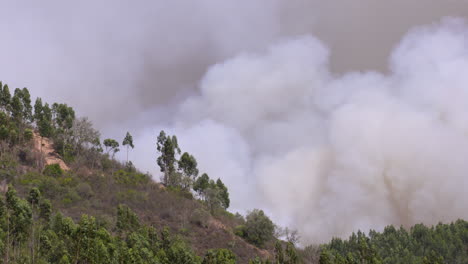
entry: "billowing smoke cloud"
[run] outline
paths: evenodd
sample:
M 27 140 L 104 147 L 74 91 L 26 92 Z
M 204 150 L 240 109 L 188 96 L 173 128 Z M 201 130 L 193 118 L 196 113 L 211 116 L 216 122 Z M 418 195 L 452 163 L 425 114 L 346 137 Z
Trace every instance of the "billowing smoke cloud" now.
M 434 223 L 467 216 L 466 187 L 468 125 L 467 108 L 468 32 L 464 22 L 453 20 L 412 30 L 391 53 L 392 48 L 409 28 L 435 21 L 446 15 L 468 16 L 468 1 L 384 1 L 364 0 L 358 5 L 351 1 L 262 0 L 234 1 L 201 0 L 196 2 L 170 1 L 85 0 L 74 3 L 52 0 L 36 1 L 0 1 L 0 79 L 13 86 L 28 86 L 33 93 L 49 101 L 67 102 L 76 107 L 79 114 L 89 116 L 105 135 L 120 139 L 128 129 L 135 135 L 136 149 L 130 156 L 140 168 L 151 171 L 157 179 L 154 142 L 160 128 L 178 134 L 183 149 L 196 155 L 202 170 L 214 177 L 221 177 L 230 188 L 234 211 L 258 207 L 265 208 L 275 221 L 298 228 L 305 242 L 318 242 L 359 229 L 379 228 L 388 224 Z
M 449 19 L 439 24 L 415 29 L 408 34 L 394 51 L 390 60 L 390 74 L 352 72 L 337 77 L 329 71 L 328 49 L 314 37 L 304 37 L 282 42 L 263 52 L 242 54 L 211 67 L 200 84 L 200 95 L 188 98 L 181 106 L 170 130 L 181 136 L 181 143 L 198 157 L 202 167 L 214 175 L 223 175 L 229 186 L 233 186 L 234 206 L 238 208 L 254 205 L 265 207 L 274 218 L 298 228 L 305 242 L 325 241 L 333 236 L 344 236 L 357 229 L 379 229 L 389 224 L 406 226 L 421 222 L 431 224 L 468 217 L 467 193 L 468 183 L 468 103 L 468 34 L 468 28 L 461 20 Z

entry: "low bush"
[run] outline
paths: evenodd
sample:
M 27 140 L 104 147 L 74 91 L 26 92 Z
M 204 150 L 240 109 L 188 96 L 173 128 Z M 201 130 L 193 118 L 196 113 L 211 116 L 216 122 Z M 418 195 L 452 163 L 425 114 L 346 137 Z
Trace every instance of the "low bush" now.
M 43 174 L 48 176 L 55 177 L 59 177 L 63 175 L 63 171 L 61 168 L 59 164 L 49 164 L 51 165 L 46 165 L 43 171 Z
M 210 218 L 210 213 L 207 211 L 201 208 L 199 208 L 194 210 L 190 217 L 190 221 L 191 223 L 201 227 L 206 228 L 208 227 L 208 222 Z

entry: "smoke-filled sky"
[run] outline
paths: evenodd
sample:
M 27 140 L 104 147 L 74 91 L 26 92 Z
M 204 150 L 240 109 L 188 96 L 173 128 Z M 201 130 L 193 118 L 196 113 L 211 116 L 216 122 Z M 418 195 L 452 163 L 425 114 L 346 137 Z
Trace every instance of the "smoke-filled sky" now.
M 28 87 L 32 93 L 49 101 L 67 102 L 75 107 L 80 115 L 87 115 L 106 136 L 122 138 L 127 130 L 133 133 L 137 146 L 130 156 L 139 167 L 159 178 L 155 160 L 155 138 L 161 128 L 178 135 L 182 149 L 196 154 L 201 170 L 215 178 L 220 177 L 229 185 L 234 211 L 262 207 L 277 222 L 299 229 L 305 243 L 325 241 L 332 236 L 344 236 L 357 229 L 381 228 L 388 224 L 433 223 L 467 217 L 468 161 L 468 27 L 463 18 L 468 18 L 468 1 L 454 0 L 381 1 L 369 0 L 352 1 L 280 0 L 219 1 L 213 0 L 185 1 L 90 1 L 66 2 L 57 0 L 31 1 L 0 1 L 0 79 L 14 87 Z

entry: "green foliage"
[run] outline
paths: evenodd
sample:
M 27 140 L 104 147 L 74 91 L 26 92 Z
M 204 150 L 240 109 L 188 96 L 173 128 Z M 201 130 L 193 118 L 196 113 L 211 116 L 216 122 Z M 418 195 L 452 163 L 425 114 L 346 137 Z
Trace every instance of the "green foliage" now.
M 275 250 L 274 248 L 275 256 L 275 263 L 279 264 L 283 264 L 285 261 L 285 259 L 283 247 L 280 241 L 277 241 L 275 245 Z
M 331 255 L 330 254 L 327 250 L 323 250 L 320 255 L 319 264 L 333 264 Z
M 117 220 L 116 227 L 119 232 L 132 232 L 137 230 L 140 226 L 139 220 L 137 215 L 127 206 L 122 204 L 118 206 L 117 211 Z
M 28 122 L 32 122 L 33 120 L 32 110 L 31 101 L 31 97 L 28 89 L 27 88 L 23 88 L 21 91 L 21 99 L 23 107 L 23 116 Z
M 47 199 L 43 199 L 39 204 L 39 217 L 45 221 L 45 222 L 49 222 L 51 216 L 52 210 L 52 206 L 50 200 Z
M 52 121 L 52 111 L 47 103 L 39 110 L 41 110 L 36 116 L 36 122 L 39 132 L 42 137 L 52 137 L 54 133 L 54 129 Z
M 198 177 L 197 179 L 194 183 L 193 188 L 194 191 L 198 193 L 201 197 L 204 197 L 205 195 L 206 190 L 209 188 L 209 183 L 210 179 L 208 175 L 205 173 Z
M 299 258 L 293 243 L 288 242 L 286 248 L 286 253 L 287 259 L 285 263 L 290 264 L 295 264 L 299 263 Z
M 226 209 L 229 207 L 230 203 L 229 193 L 227 188 L 221 180 L 221 179 L 218 178 L 217 182 L 216 180 L 216 187 L 220 190 L 219 195 L 221 202 L 223 208 Z
M 180 158 L 178 162 L 178 166 L 179 170 L 182 174 L 182 180 L 181 185 L 183 189 L 189 189 L 192 185 L 193 181 L 195 180 L 198 175 L 199 171 L 197 167 L 197 162 L 195 158 L 191 155 L 186 152 L 184 152 Z
M 27 240 L 32 222 L 32 212 L 30 207 L 27 201 L 18 197 L 15 189 L 10 185 L 6 194 L 6 208 L 9 216 L 7 220 L 8 224 L 8 236 L 11 237 L 12 241 L 18 241 L 19 244 Z
M 128 162 L 128 153 L 130 146 L 133 149 L 134 148 L 133 139 L 132 135 L 128 132 L 127 132 L 125 137 L 122 143 L 122 145 L 127 147 L 127 164 Z
M 25 141 L 31 141 L 33 137 L 33 131 L 30 129 L 25 129 L 23 136 Z
M 266 264 L 270 262 L 267 260 L 264 261 L 258 257 L 255 258 L 250 260 L 249 263 L 250 264 Z
M 200 264 L 201 260 L 186 244 L 171 235 L 167 228 L 163 229 L 159 236 L 156 228 L 140 225 L 137 215 L 125 205 L 119 205 L 117 209 L 117 228 L 119 236 L 114 236 L 107 228 L 103 226 L 92 216 L 83 215 L 77 224 L 70 218 L 58 213 L 50 220 L 50 201 L 41 201 L 39 190 L 34 188 L 29 192 L 28 199 L 31 205 L 40 204 L 41 220 L 35 224 L 36 228 L 32 225 L 32 213 L 28 203 L 23 199 L 17 196 L 16 190 L 10 186 L 5 196 L 5 205 L 0 198 L 0 219 L 4 221 L 5 217 L 8 224 L 0 225 L 0 236 L 7 233 L 6 245 L 0 243 L 4 249 L 0 253 L 3 259 L 7 256 L 10 263 L 30 263 L 32 254 L 35 263 L 125 263 L 184 264 L 188 263 Z M 217 262 L 208 263 L 235 263 L 235 257 L 232 252 L 225 250 L 209 251 L 206 256 L 213 256 Z M 34 231 L 39 232 L 36 237 Z
M 246 229 L 245 225 L 240 225 L 236 226 L 234 230 L 234 234 L 240 237 L 243 237 L 243 239 L 246 235 Z
M 217 249 L 215 250 L 211 250 L 207 251 L 203 260 L 202 264 L 235 264 L 236 262 L 236 257 L 233 252 L 227 249 Z
M 27 199 L 30 204 L 33 205 L 37 205 L 39 203 L 39 199 L 41 195 L 39 189 L 35 187 L 30 190 L 29 195 Z
M 127 146 L 129 147 L 134 148 L 133 139 L 133 138 L 129 132 L 127 132 L 122 144 L 123 146 Z
M 109 139 L 105 139 L 103 143 L 106 148 L 106 153 L 109 154 L 112 150 L 112 157 L 118 152 L 120 151 L 119 147 L 119 143 L 116 140 L 108 138 Z
M 122 184 L 133 186 L 139 185 L 142 184 L 147 184 L 151 180 L 149 175 L 133 171 L 123 170 L 117 170 L 119 171 L 115 172 L 114 177 L 117 183 Z
M 0 95 L 0 104 L 3 109 L 8 111 L 10 110 L 11 98 L 11 94 L 8 85 L 3 85 L 3 90 L 2 88 L 1 90 L 2 86 L 0 82 L 1 97 Z
M 16 169 L 18 166 L 18 162 L 14 157 L 13 155 L 9 154 L 5 154 L 0 157 L 0 180 L 7 180 L 9 183 L 16 175 Z
M 245 227 L 243 231 L 243 237 L 248 241 L 255 245 L 261 247 L 274 238 L 274 230 L 275 226 L 268 216 L 266 216 L 262 210 L 255 209 L 247 214 L 246 219 Z
M 63 171 L 60 166 L 59 164 L 49 164 L 51 165 L 46 165 L 44 169 L 43 174 L 48 176 L 55 177 L 59 177 L 63 175 Z
M 421 224 L 417 224 L 410 229 L 409 232 L 402 228 L 397 229 L 392 226 L 386 227 L 381 234 L 374 231 L 370 231 L 368 236 L 361 232 L 351 235 L 347 240 L 343 240 L 335 238 L 330 243 L 325 245 L 326 252 L 329 258 L 336 261 L 344 259 L 346 264 L 352 261 L 358 261 L 368 263 L 381 263 L 385 264 L 408 263 L 414 263 L 418 264 L 427 263 L 451 263 L 456 264 L 467 263 L 468 259 L 468 253 L 466 249 L 468 245 L 468 222 L 459 220 L 454 223 L 448 224 L 439 224 L 433 227 L 427 227 Z
M 162 130 L 157 138 L 157 151 L 161 154 L 157 159 L 157 163 L 161 170 L 164 174 L 162 179 L 163 183 L 167 186 L 178 186 L 180 182 L 177 180 L 176 169 L 176 164 L 177 160 L 175 155 L 181 153 L 176 136 L 172 136 L 168 135 Z
M 112 159 L 119 150 L 119 143 L 112 139 L 104 140 L 102 147 L 99 133 L 87 118 L 76 118 L 74 109 L 66 104 L 56 103 L 50 105 L 38 97 L 31 106 L 31 96 L 26 88 L 16 89 L 12 97 L 7 86 L 0 83 L 0 179 L 18 187 L 18 195 L 12 186 L 0 203 L 0 259 L 10 263 L 202 263 L 200 259 L 185 242 L 201 242 L 196 236 L 207 233 L 211 216 L 205 205 L 225 220 L 235 222 L 235 218 L 224 210 L 229 206 L 229 196 L 227 188 L 221 180 L 213 181 L 205 174 L 201 181 L 197 182 L 199 172 L 196 158 L 185 151 L 182 155 L 175 135 L 166 135 L 162 130 L 158 138 L 157 148 L 160 155 L 157 162 L 165 176 L 166 189 L 153 182 L 150 175 L 140 173 L 128 159 L 128 151 L 135 146 L 132 137 L 128 131 L 122 143 L 127 149 L 127 164 Z M 52 142 L 56 155 L 66 162 L 70 170 L 65 172 L 56 164 L 44 166 L 44 156 L 41 151 L 49 151 L 48 142 Z M 235 257 L 232 252 L 225 250 L 212 250 L 205 255 L 212 263 L 235 263 Z M 180 237 L 172 237 L 166 228 L 158 235 L 157 229 L 143 225 L 149 221 L 160 226 L 160 221 L 155 220 L 155 215 L 179 232 Z M 253 254 L 253 250 L 240 242 L 232 250 L 249 250 L 240 259 L 245 262 Z M 28 141 L 37 139 L 34 130 L 41 136 L 33 143 L 42 149 L 34 151 Z M 194 201 L 192 187 L 204 201 Z M 198 253 L 201 248 L 212 248 L 212 246 L 193 244 Z M 142 220 L 131 210 L 129 206 L 139 212 Z M 218 232 L 222 238 L 230 232 Z M 104 146 L 109 155 L 102 155 Z M 217 240 L 217 234 L 208 234 Z M 117 206 L 120 202 L 127 205 Z M 231 223 L 225 223 L 228 229 Z M 110 217 L 116 212 L 115 218 Z
M 193 188 L 198 194 L 206 203 L 213 214 L 221 208 L 225 210 L 228 208 L 230 204 L 229 193 L 227 188 L 219 178 L 216 182 L 210 179 L 208 175 L 205 173 L 197 179 L 194 183 Z
M 75 120 L 75 112 L 71 106 L 70 108 L 67 104 L 63 104 L 55 103 L 52 106 L 52 113 L 55 118 L 54 118 L 57 129 L 60 129 L 64 133 L 70 129 L 71 129 L 73 125 L 73 121 Z

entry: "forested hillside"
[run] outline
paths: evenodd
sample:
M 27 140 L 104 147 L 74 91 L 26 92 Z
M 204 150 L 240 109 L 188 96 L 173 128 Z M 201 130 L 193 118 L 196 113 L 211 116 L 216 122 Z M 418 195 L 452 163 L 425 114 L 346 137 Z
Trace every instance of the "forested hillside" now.
M 468 263 L 468 223 L 460 220 L 455 223 L 429 228 L 419 224 L 408 230 L 389 226 L 381 233 L 371 231 L 368 236 L 361 232 L 354 234 L 347 240 L 335 239 L 324 245 L 298 246 L 299 236 L 295 230 L 278 228 L 262 210 L 254 209 L 245 216 L 229 213 L 230 200 L 229 191 L 219 175 L 214 176 L 201 172 L 195 156 L 183 151 L 176 137 L 161 131 L 152 142 L 157 153 L 154 165 L 161 170 L 161 182 L 155 181 L 153 176 L 139 171 L 128 157 L 128 153 L 135 147 L 131 133 L 127 132 L 121 139 L 104 138 L 88 119 L 76 117 L 72 107 L 62 103 L 49 104 L 38 98 L 33 103 L 28 88 L 17 89 L 11 94 L 8 85 L 0 84 L 0 263 L 7 263 L 202 263 L 206 264 L 225 263 L 277 263 L 281 264 L 310 263 L 419 263 Z M 125 151 L 126 161 L 115 160 L 115 153 Z
M 155 164 L 161 171 L 161 183 L 154 181 L 151 175 L 139 172 L 128 158 L 128 153 L 135 147 L 131 133 L 127 132 L 121 139 L 103 138 L 86 117 L 76 117 L 72 107 L 62 103 L 48 104 L 38 97 L 33 103 L 28 88 L 16 89 L 11 93 L 8 85 L 0 84 L 0 190 L 3 194 L 0 200 L 0 252 L 2 263 L 202 263 L 239 263 L 272 258 L 275 241 L 275 224 L 260 210 L 253 210 L 246 217 L 228 212 L 230 201 L 228 189 L 219 177 L 213 179 L 205 173 L 200 173 L 194 156 L 182 150 L 175 135 L 169 135 L 162 131 L 155 138 Z M 282 247 L 287 247 L 292 257 L 296 257 L 295 245 L 283 242 Z M 126 160 L 122 162 L 115 159 L 115 153 L 126 151 Z
M 323 246 L 324 249 L 321 255 L 321 264 L 332 263 L 382 263 L 386 264 L 407 263 L 436 264 L 442 264 L 446 263 L 455 264 L 459 264 L 468 263 L 468 222 L 461 220 L 448 224 L 440 224 L 430 228 L 420 224 L 413 226 L 409 231 L 402 228 L 397 229 L 392 226 L 386 227 L 383 232 L 370 231 L 368 235 L 364 233 L 360 232 L 353 234 L 346 240 L 334 239 L 328 244 Z

